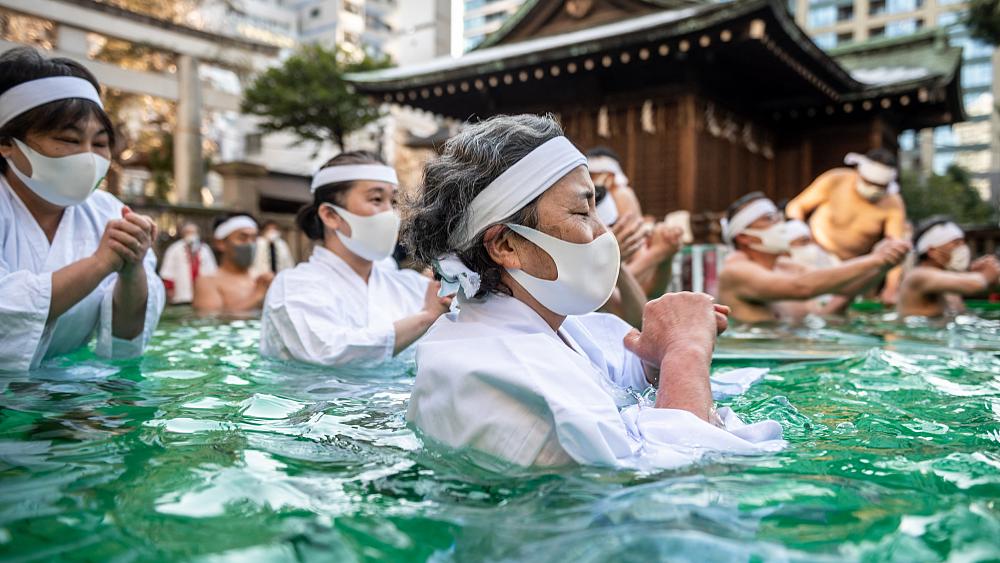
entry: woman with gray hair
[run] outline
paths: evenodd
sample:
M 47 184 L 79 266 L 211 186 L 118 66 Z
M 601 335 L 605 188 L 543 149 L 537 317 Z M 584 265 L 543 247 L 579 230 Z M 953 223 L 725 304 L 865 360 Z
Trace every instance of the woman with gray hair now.
M 408 245 L 418 260 L 434 266 L 445 290 L 457 291 L 461 311 L 440 318 L 417 345 L 417 374 L 407 417 L 426 437 L 450 447 L 467 448 L 520 466 L 556 466 L 576 463 L 636 467 L 672 467 L 696 461 L 705 451 L 754 452 L 782 448 L 781 427 L 773 420 L 745 426 L 728 408 L 714 412 L 709 380 L 710 361 L 717 333 L 725 329 L 727 309 L 713 305 L 708 295 L 688 293 L 668 295 L 645 305 L 641 334 L 616 317 L 596 313 L 614 290 L 620 265 L 618 244 L 596 214 L 593 188 L 583 155 L 565 138 L 559 125 L 550 116 L 497 116 L 468 127 L 445 145 L 442 156 L 426 165 L 423 191 L 416 201 L 406 229 Z M 628 389 L 640 392 L 658 384 L 656 405 L 636 405 Z

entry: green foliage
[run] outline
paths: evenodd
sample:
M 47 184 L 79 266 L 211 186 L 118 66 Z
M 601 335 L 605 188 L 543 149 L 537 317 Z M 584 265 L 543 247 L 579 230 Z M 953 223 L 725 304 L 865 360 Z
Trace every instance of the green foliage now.
M 996 211 L 983 199 L 978 191 L 970 185 L 970 177 L 967 171 L 953 164 L 944 175 L 934 175 L 922 180 L 917 172 L 905 172 L 900 179 L 902 195 L 906 204 L 908 218 L 915 224 L 925 218 L 935 215 L 950 215 L 960 224 L 973 225 L 996 222 Z
M 1000 45 L 1000 0 L 972 0 L 969 7 L 966 23 L 972 35 L 977 38 L 993 45 Z
M 367 96 L 357 93 L 344 78 L 345 73 L 369 71 L 390 66 L 388 59 L 373 59 L 367 54 L 360 60 L 353 60 L 347 52 L 338 46 L 331 49 L 318 45 L 305 45 L 283 63 L 262 73 L 244 93 L 243 112 L 264 117 L 260 127 L 264 132 L 291 131 L 302 140 L 319 141 L 332 141 L 344 150 L 344 140 L 347 135 L 378 119 L 381 115 L 377 106 Z

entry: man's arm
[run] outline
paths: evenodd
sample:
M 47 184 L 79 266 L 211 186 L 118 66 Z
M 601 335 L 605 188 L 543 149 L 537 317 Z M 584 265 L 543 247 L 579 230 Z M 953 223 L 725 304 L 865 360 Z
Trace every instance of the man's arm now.
M 837 171 L 828 171 L 817 178 L 797 196 L 786 205 L 785 212 L 787 218 L 805 221 L 811 213 L 828 199 L 832 188 L 841 173 Z
M 884 235 L 888 238 L 903 240 L 907 238 L 905 205 L 901 197 L 897 194 L 888 196 L 889 212 L 884 225 Z M 903 266 L 897 266 L 887 274 L 885 287 L 881 296 L 883 301 L 889 304 L 895 304 L 902 274 Z
M 991 283 L 986 273 L 978 272 L 955 272 L 926 268 L 921 271 L 918 278 L 912 281 L 915 288 L 923 293 L 930 294 L 953 293 L 964 295 L 974 295 L 986 291 Z
M 884 259 L 875 255 L 866 255 L 846 262 L 838 266 L 801 273 L 773 271 L 749 261 L 732 262 L 724 269 L 722 274 L 726 279 L 725 284 L 736 289 L 739 296 L 748 301 L 764 302 L 808 299 L 827 293 L 835 293 L 860 277 L 870 276 L 872 272 L 879 272 L 885 263 Z

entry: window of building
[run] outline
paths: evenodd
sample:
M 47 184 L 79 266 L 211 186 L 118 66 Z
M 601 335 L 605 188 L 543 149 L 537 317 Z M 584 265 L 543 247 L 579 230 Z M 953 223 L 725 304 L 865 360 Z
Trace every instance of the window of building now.
M 842 32 L 837 34 L 836 39 L 836 44 L 839 45 L 853 42 L 854 38 L 853 32 Z
M 321 8 L 319 7 L 315 7 L 310 10 L 309 15 L 310 19 L 316 19 L 320 17 L 321 13 Z
M 963 50 L 963 60 L 968 61 L 975 59 L 991 58 L 995 47 L 989 44 L 964 35 L 963 36 L 957 37 L 952 37 L 950 41 L 953 46 L 961 46 Z
M 356 33 L 348 31 L 344 31 L 343 36 L 343 41 L 351 45 L 360 45 L 360 36 Z
M 935 148 L 948 148 L 957 146 L 960 144 L 957 136 L 951 126 L 942 126 L 934 129 L 933 135 L 934 141 Z
M 965 1 L 966 0 L 938 0 L 937 4 L 942 5 L 948 5 L 961 3 Z
M 819 34 L 813 37 L 814 42 L 820 47 L 824 49 L 829 49 L 835 47 L 837 43 L 837 36 L 834 32 Z
M 894 37 L 912 34 L 916 32 L 922 25 L 922 20 L 914 19 L 906 19 L 889 22 L 885 26 L 885 36 L 890 37 Z
M 938 25 L 943 27 L 952 25 L 964 20 L 967 14 L 963 11 L 955 11 L 951 12 L 943 12 L 939 14 L 937 19 Z
M 874 27 L 869 30 L 869 37 L 873 39 L 883 37 L 886 35 L 886 26 L 878 26 Z
M 964 65 L 962 69 L 961 83 L 963 88 L 972 88 L 991 85 L 992 81 L 992 64 L 989 62 L 980 62 Z
M 993 95 L 988 91 L 983 92 L 973 92 L 965 93 L 963 97 L 963 104 L 967 114 L 971 117 L 988 116 L 994 111 L 994 100 Z
M 955 161 L 955 152 L 937 152 L 933 158 L 932 167 L 935 174 L 941 175 L 945 174 L 947 170 Z
M 808 25 L 813 28 L 825 27 L 835 24 L 837 17 L 837 10 L 836 6 L 825 6 L 810 10 L 808 18 Z
M 920 0 L 885 0 L 886 7 L 885 12 L 891 14 L 910 12 L 916 11 L 921 7 L 923 2 Z
M 246 155 L 251 156 L 260 154 L 262 150 L 262 135 L 259 133 L 246 134 L 244 138 L 244 147 Z
M 886 4 L 886 0 L 871 0 L 869 4 L 869 14 L 874 16 L 886 13 L 887 8 Z
M 854 11 L 853 4 L 838 6 L 837 11 L 837 21 L 847 21 L 853 19 Z

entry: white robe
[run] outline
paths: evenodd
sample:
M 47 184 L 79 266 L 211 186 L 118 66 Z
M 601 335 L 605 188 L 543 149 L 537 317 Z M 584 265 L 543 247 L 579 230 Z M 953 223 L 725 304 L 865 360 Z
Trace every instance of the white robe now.
M 423 309 L 429 279 L 411 270 L 397 270 L 378 265 L 372 269 L 367 283 L 334 253 L 318 245 L 309 260 L 279 274 L 270 287 L 265 300 L 261 333 L 260 352 L 266 356 L 323 365 L 373 365 L 392 359 L 395 343 L 394 322 L 417 313 Z
M 193 299 L 193 281 L 191 271 L 191 260 L 187 245 L 184 240 L 178 240 L 170 245 L 165 252 L 160 270 L 160 276 L 163 280 L 170 281 L 173 285 L 172 297 L 169 301 L 173 304 L 180 304 L 191 303 Z M 213 275 L 217 270 L 217 264 L 211 250 L 207 244 L 201 243 L 198 248 L 199 266 L 198 276 Z
M 728 407 L 718 411 L 727 428 L 719 428 L 684 410 L 652 408 L 635 403 L 635 393 L 648 387 L 640 359 L 623 347 L 622 339 L 631 327 L 611 315 L 593 314 L 567 318 L 557 334 L 527 305 L 511 297 L 492 295 L 481 301 L 462 301 L 460 312 L 440 318 L 416 346 L 417 375 L 406 418 L 426 436 L 452 448 L 467 448 L 522 466 L 555 466 L 575 463 L 638 468 L 671 468 L 695 462 L 708 451 L 754 453 L 784 448 L 780 424 L 770 420 L 745 426 Z
M 258 237 L 256 243 L 256 248 L 254 260 L 251 270 L 252 275 L 257 276 L 266 272 L 271 272 L 271 241 L 263 237 Z M 288 245 L 284 240 L 279 237 L 274 242 L 276 254 L 276 262 L 277 270 L 272 273 L 277 274 L 284 270 L 294 267 L 295 263 Z
M 21 200 L 0 176 L 0 370 L 21 371 L 36 368 L 45 359 L 70 352 L 86 344 L 96 331 L 97 340 L 96 353 L 104 357 L 117 358 L 132 357 L 141 354 L 157 324 L 164 305 L 164 287 L 156 273 L 156 256 L 148 251 L 144 261 L 148 293 L 143 333 L 131 341 L 112 336 L 113 292 L 118 276 L 113 274 L 104 279 L 96 289 L 68 310 L 53 323 L 46 323 L 52 296 L 52 273 L 95 252 L 108 222 L 121 217 L 122 202 L 106 192 L 96 190 L 84 203 L 66 208 L 51 245 L 44 233 Z

